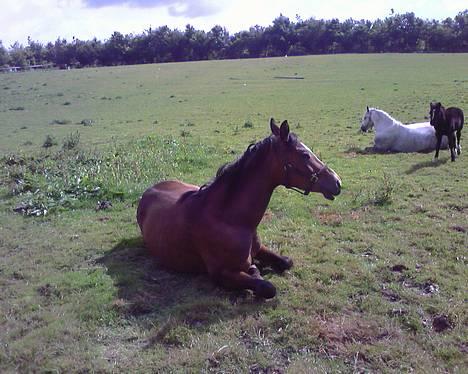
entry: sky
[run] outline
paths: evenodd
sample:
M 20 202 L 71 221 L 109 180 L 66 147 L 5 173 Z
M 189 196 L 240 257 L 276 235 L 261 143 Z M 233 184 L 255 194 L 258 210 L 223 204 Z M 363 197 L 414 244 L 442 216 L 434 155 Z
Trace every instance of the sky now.
M 426 19 L 436 19 L 441 20 L 451 17 L 468 8 L 468 0 L 290 0 L 284 1 L 272 0 L 84 0 L 1 0 L 0 11 L 0 39 L 7 49 L 16 41 L 26 46 L 29 35 L 33 40 L 45 43 L 54 41 L 58 38 L 89 40 L 95 37 L 103 41 L 109 38 L 115 30 L 125 34 L 138 34 L 148 29 L 166 25 L 173 29 L 185 30 L 185 25 L 190 24 L 197 29 L 208 31 L 215 25 L 226 27 L 230 34 L 243 30 L 255 25 L 269 26 L 275 18 L 281 14 L 295 21 L 297 16 L 303 19 L 315 18 L 320 19 L 336 18 L 343 20 L 348 18 L 372 20 L 385 18 L 391 14 L 391 8 L 396 13 L 414 12 L 416 16 Z

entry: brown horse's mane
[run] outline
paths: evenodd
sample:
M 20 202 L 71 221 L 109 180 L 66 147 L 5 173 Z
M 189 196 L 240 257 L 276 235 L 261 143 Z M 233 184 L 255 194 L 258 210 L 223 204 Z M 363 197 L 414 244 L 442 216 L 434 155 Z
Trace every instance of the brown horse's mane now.
M 232 162 L 224 164 L 219 168 L 214 178 L 206 184 L 202 185 L 198 191 L 191 194 L 194 196 L 202 196 L 212 189 L 221 184 L 228 186 L 228 190 L 231 192 L 237 188 L 242 172 L 248 167 L 255 167 L 262 160 L 269 150 L 270 146 L 273 142 L 273 136 L 269 136 L 259 142 L 250 144 L 242 155 Z M 293 146 L 298 143 L 297 136 L 293 133 L 289 133 L 288 145 Z

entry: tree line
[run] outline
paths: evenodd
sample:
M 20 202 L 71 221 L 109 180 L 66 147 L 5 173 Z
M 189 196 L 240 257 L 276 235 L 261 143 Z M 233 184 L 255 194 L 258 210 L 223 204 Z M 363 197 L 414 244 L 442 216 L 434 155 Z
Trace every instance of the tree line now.
M 14 66 L 25 67 L 38 64 L 52 63 L 62 67 L 69 66 L 77 67 L 118 65 L 215 59 L 228 59 L 270 57 L 276 56 L 342 53 L 425 52 L 468 52 L 468 9 L 459 13 L 453 18 L 448 18 L 442 21 L 421 19 L 413 13 L 397 14 L 373 21 L 348 19 L 342 22 L 337 19 L 326 20 L 311 18 L 303 21 L 298 15 L 294 21 L 280 14 L 268 27 L 258 26 L 230 35 L 226 28 L 218 25 L 206 32 L 187 25 L 185 30 L 171 29 L 166 26 L 146 30 L 140 34 L 123 34 L 115 31 L 105 42 L 96 39 L 84 40 L 74 38 L 70 41 L 60 38 L 45 45 L 30 38 L 26 46 L 16 42 L 7 49 L 0 40 L 0 66 Z

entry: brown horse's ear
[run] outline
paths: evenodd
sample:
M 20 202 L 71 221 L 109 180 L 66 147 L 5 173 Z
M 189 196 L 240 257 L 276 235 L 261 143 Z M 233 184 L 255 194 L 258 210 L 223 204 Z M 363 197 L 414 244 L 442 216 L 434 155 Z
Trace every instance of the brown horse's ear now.
M 270 121 L 270 127 L 273 135 L 278 136 L 280 135 L 280 129 L 277 125 L 275 120 L 273 119 L 275 118 L 271 118 Z
M 290 131 L 289 126 L 287 120 L 284 120 L 281 125 L 280 130 L 280 136 L 283 141 L 288 141 L 289 137 L 289 133 Z

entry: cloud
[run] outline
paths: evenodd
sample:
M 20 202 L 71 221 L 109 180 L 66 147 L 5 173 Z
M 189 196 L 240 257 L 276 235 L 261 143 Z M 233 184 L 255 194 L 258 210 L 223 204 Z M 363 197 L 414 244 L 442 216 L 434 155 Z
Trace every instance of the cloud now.
M 84 6 L 91 8 L 99 8 L 111 6 L 126 6 L 138 8 L 168 7 L 168 11 L 171 16 L 178 17 L 198 17 L 216 14 L 220 11 L 220 7 L 219 2 L 206 0 L 84 0 Z
M 164 6 L 177 1 L 165 0 L 84 0 L 84 5 L 93 8 L 99 8 L 109 6 L 121 6 L 144 7 L 155 7 Z

